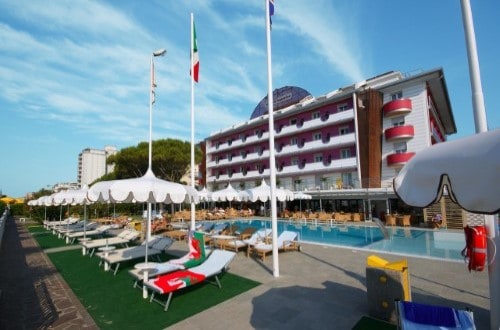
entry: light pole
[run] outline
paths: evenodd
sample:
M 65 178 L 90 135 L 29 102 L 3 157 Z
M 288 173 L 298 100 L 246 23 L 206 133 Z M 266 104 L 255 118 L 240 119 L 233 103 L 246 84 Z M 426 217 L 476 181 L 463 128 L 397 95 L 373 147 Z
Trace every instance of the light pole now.
M 156 84 L 155 80 L 154 65 L 153 59 L 156 57 L 162 56 L 166 54 L 167 50 L 163 48 L 157 50 L 153 52 L 151 56 L 150 69 L 151 86 L 150 87 L 150 95 L 149 118 L 149 142 L 148 165 L 148 171 L 152 171 L 152 111 L 153 105 L 155 101 L 155 90 Z M 149 240 L 151 236 L 151 203 L 148 202 L 148 222 L 147 227 L 146 240 Z
M 150 71 L 151 84 L 150 89 L 150 96 L 149 119 L 149 143 L 148 166 L 148 170 L 152 170 L 152 112 L 153 104 L 155 101 L 155 90 L 154 90 L 156 86 L 154 70 L 154 65 L 153 58 L 156 57 L 162 56 L 166 54 L 167 50 L 163 48 L 153 52 L 151 56 Z
M 152 173 L 152 112 L 153 104 L 155 101 L 155 86 L 156 88 L 154 69 L 154 57 L 162 56 L 166 54 L 166 49 L 162 48 L 157 50 L 152 53 L 150 63 L 150 93 L 149 116 L 149 144 L 148 163 L 148 167 L 147 172 Z M 151 225 L 152 207 L 151 202 L 148 202 L 147 207 L 147 218 L 146 241 L 149 242 L 151 235 Z M 146 286 L 143 286 L 143 299 L 148 297 Z M 148 249 L 146 244 L 145 262 L 147 265 L 148 255 Z M 147 269 L 144 272 L 144 281 L 148 281 L 148 274 Z

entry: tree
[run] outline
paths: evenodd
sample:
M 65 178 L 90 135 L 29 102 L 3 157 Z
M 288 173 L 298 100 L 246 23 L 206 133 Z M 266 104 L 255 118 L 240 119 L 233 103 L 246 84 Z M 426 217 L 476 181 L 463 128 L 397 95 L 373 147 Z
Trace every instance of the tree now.
M 180 182 L 181 178 L 189 167 L 191 161 L 190 153 L 191 147 L 189 142 L 172 139 L 162 139 L 153 141 L 152 150 L 152 163 L 153 171 L 157 177 L 174 182 Z M 114 175 L 108 175 L 114 179 L 123 179 L 143 176 L 146 172 L 148 165 L 149 144 L 146 142 L 141 142 L 135 147 L 128 147 L 121 150 L 116 154 L 108 158 L 108 164 L 115 164 Z M 202 156 L 200 148 L 196 145 L 195 150 L 195 163 L 200 163 Z

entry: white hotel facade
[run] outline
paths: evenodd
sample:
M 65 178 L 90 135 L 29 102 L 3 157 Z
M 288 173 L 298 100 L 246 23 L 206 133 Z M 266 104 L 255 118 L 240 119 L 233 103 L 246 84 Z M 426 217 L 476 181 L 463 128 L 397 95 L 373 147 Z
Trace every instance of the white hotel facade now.
M 307 191 L 317 198 L 318 194 L 324 198 L 355 198 L 368 193 L 374 195 L 383 192 L 387 198 L 395 197 L 392 188 L 392 181 L 402 167 L 420 150 L 433 144 L 445 141 L 448 135 L 456 133 L 456 128 L 442 68 L 411 75 L 405 75 L 399 72 L 389 72 L 315 97 L 299 87 L 284 87 L 273 91 L 274 105 L 275 153 L 277 186 L 297 191 Z M 200 169 L 203 183 L 211 190 L 223 189 L 229 183 L 237 189 L 247 189 L 259 184 L 263 177 L 269 183 L 269 133 L 266 96 L 256 107 L 249 120 L 211 134 L 202 144 L 205 159 Z

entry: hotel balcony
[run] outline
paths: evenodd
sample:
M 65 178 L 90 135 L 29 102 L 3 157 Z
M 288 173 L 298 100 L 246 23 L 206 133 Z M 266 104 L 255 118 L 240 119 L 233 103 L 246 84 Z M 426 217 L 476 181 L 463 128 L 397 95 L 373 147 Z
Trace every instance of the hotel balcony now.
M 402 153 L 397 153 L 389 154 L 387 157 L 387 166 L 402 166 L 406 164 L 415 154 L 414 152 L 404 152 Z
M 348 110 L 333 114 L 326 115 L 320 118 L 309 120 L 293 125 L 284 125 L 280 127 L 275 127 L 275 138 L 297 134 L 297 132 L 302 132 L 351 121 L 354 119 L 354 109 Z M 269 137 L 269 132 L 264 132 L 258 135 L 251 135 L 245 138 L 235 139 L 230 142 L 227 141 L 218 145 L 208 146 L 205 153 L 210 154 L 221 151 L 225 151 L 253 143 L 263 141 L 268 141 Z
M 414 132 L 414 126 L 412 125 L 406 125 L 402 126 L 397 126 L 386 129 L 384 133 L 385 137 L 385 140 L 388 142 L 396 140 L 407 139 L 413 138 L 415 133 Z
M 391 117 L 400 115 L 404 115 L 412 111 L 412 103 L 411 99 L 398 99 L 386 103 L 383 107 L 382 109 L 385 117 Z
M 316 118 L 311 120 L 304 121 L 303 123 L 298 123 L 294 125 L 288 125 L 280 127 L 275 127 L 276 135 L 274 136 L 279 137 L 296 134 L 298 132 L 303 132 L 309 130 L 316 129 L 324 127 L 351 121 L 354 119 L 354 110 L 350 109 L 352 110 L 348 110 L 333 114 L 326 115 L 320 118 Z
M 279 156 L 301 153 L 305 151 L 309 153 L 328 148 L 328 149 L 341 147 L 346 146 L 355 145 L 355 133 L 348 133 L 350 134 L 341 135 L 330 138 L 326 140 L 318 140 L 301 143 L 300 141 L 298 145 L 286 145 L 282 147 L 280 146 L 276 147 L 276 155 Z
M 297 175 L 316 173 L 326 171 L 334 171 L 350 169 L 356 169 L 357 165 L 356 161 L 356 157 L 333 160 L 330 162 L 320 162 L 310 163 L 303 165 L 292 165 L 280 167 L 277 168 L 276 173 L 279 177 L 283 177 Z M 269 169 L 264 169 L 261 171 L 253 170 L 245 172 L 246 173 L 239 172 L 231 174 L 222 174 L 218 176 L 209 176 L 207 181 L 210 183 L 218 182 L 219 183 L 225 183 L 229 181 L 246 180 L 254 180 L 271 175 Z

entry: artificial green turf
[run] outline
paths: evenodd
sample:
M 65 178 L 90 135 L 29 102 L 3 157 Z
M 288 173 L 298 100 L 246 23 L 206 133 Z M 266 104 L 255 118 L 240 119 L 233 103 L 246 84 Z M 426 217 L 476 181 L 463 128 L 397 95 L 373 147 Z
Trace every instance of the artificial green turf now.
M 59 238 L 50 231 L 46 229 L 41 226 L 28 226 L 28 230 L 33 236 L 35 238 L 42 249 L 46 249 L 65 246 L 67 245 L 64 238 Z
M 142 290 L 133 288 L 133 278 L 127 272 L 138 260 L 120 266 L 120 270 L 115 277 L 111 272 L 104 272 L 102 268 L 98 266 L 99 259 L 82 256 L 80 249 L 49 254 L 50 259 L 99 327 L 105 329 L 162 329 L 233 297 L 259 285 L 260 283 L 226 272 L 221 278 L 222 289 L 209 283 L 203 283 L 175 292 L 168 311 L 164 312 L 162 306 L 142 298 Z

